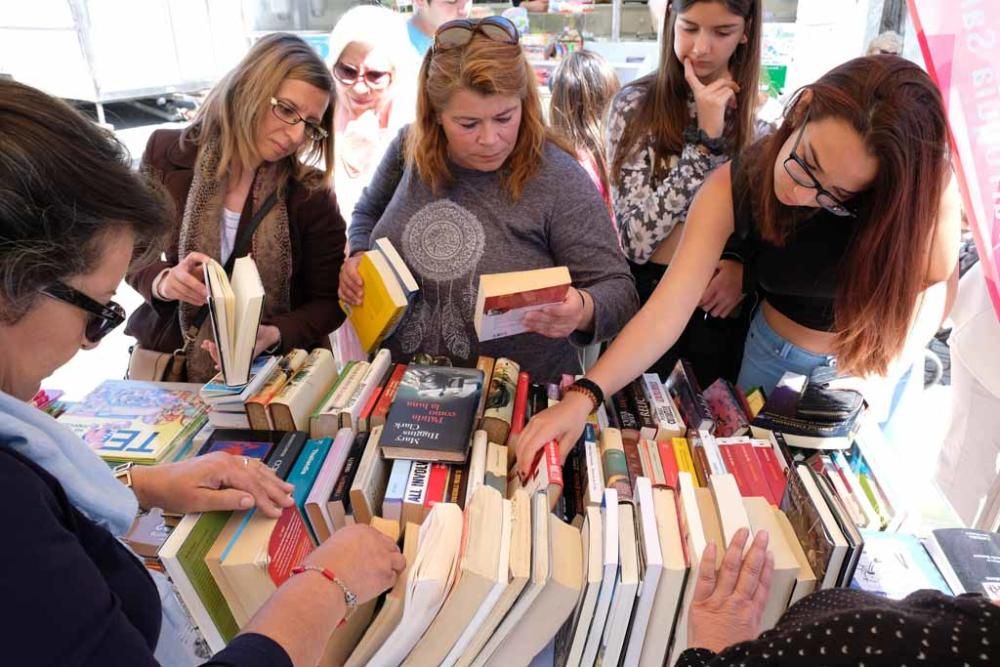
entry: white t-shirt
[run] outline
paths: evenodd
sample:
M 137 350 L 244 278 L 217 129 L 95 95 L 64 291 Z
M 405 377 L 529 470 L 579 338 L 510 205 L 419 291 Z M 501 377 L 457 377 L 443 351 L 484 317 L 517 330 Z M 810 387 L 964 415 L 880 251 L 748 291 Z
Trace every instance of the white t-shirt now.
M 239 225 L 241 214 L 240 212 L 236 212 L 223 208 L 222 213 L 221 238 L 220 241 L 220 263 L 224 265 L 233 251 Z

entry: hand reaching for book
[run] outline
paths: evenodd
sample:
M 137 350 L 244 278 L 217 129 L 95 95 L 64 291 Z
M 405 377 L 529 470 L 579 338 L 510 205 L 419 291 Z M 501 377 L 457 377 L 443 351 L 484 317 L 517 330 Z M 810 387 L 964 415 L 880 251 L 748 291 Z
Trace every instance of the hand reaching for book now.
M 715 273 L 700 301 L 699 306 L 715 318 L 727 318 L 743 299 L 743 263 L 729 259 L 721 260 Z
M 132 471 L 133 489 L 142 508 L 158 507 L 166 511 L 180 513 L 225 510 L 241 510 L 256 507 L 267 516 L 274 518 L 280 516 L 282 509 L 292 505 L 291 485 L 279 479 L 272 470 L 255 459 L 218 452 L 214 452 L 177 463 L 133 467 Z
M 207 303 L 208 291 L 204 283 L 202 264 L 212 260 L 208 256 L 198 252 L 193 252 L 182 258 L 180 262 L 165 273 L 157 286 L 158 296 L 165 301 L 174 301 L 178 300 L 196 306 L 201 306 Z
M 767 552 L 768 536 L 765 531 L 758 532 L 745 557 L 741 557 L 750 532 L 744 528 L 737 531 L 727 550 L 720 571 L 715 571 L 716 545 L 711 543 L 704 551 L 699 566 L 689 617 L 688 634 L 688 646 L 692 648 L 705 648 L 717 653 L 729 646 L 756 638 L 769 592 L 774 563 L 772 554 Z
M 532 472 L 531 468 L 537 454 L 548 442 L 557 439 L 559 443 L 560 461 L 564 463 L 573 446 L 579 438 L 585 426 L 587 417 L 592 409 L 592 403 L 581 394 L 574 392 L 566 392 L 562 400 L 555 405 L 544 410 L 532 417 L 517 440 L 516 457 L 517 472 L 522 479 L 528 478 Z
M 339 279 L 338 296 L 344 303 L 357 306 L 361 304 L 363 299 L 363 282 L 358 269 L 363 254 L 359 254 L 352 257 L 347 258 L 343 263 L 340 270 Z
M 406 568 L 406 562 L 396 543 L 382 533 L 364 524 L 354 524 L 338 530 L 307 557 L 305 564 L 330 569 L 357 596 L 359 606 L 376 597 L 394 584 L 398 575 Z

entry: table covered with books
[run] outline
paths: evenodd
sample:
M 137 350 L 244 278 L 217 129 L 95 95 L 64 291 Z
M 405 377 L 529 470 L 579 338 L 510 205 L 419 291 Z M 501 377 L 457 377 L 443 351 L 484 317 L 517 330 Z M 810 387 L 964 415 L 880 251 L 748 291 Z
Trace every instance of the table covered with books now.
M 1000 599 L 1000 542 L 997 535 L 953 527 L 931 531 L 926 542 L 899 530 L 906 525 L 910 505 L 877 432 L 862 414 L 849 424 L 810 424 L 794 412 L 804 379 L 786 376 L 769 398 L 756 391 L 746 395 L 722 379 L 701 390 L 688 363 L 680 361 L 667 379 L 646 373 L 599 406 L 563 465 L 555 442 L 547 444 L 526 481 L 512 473 L 514 445 L 528 418 L 559 400 L 574 377 L 548 384 L 536 383 L 512 359 L 480 357 L 476 368 L 394 363 L 386 349 L 342 363 L 327 349 L 255 360 L 246 385 L 228 387 L 221 376 L 203 385 L 106 381 L 79 403 L 62 406 L 57 392 L 39 395 L 35 402 L 78 433 L 108 463 L 157 464 L 220 450 L 260 460 L 293 485 L 295 505 L 274 520 L 254 511 L 214 512 L 173 517 L 154 510 L 138 519 L 127 540 L 150 566 L 165 569 L 212 652 L 222 648 L 317 544 L 351 523 L 371 524 L 399 541 L 409 566 L 390 591 L 357 610 L 329 640 L 323 665 L 383 665 L 672 664 L 684 649 L 696 566 L 707 543 L 726 544 L 741 527 L 768 530 L 775 568 L 761 630 L 771 628 L 790 605 L 817 589 L 851 586 L 897 598 L 924 587 L 949 593 L 978 592 Z

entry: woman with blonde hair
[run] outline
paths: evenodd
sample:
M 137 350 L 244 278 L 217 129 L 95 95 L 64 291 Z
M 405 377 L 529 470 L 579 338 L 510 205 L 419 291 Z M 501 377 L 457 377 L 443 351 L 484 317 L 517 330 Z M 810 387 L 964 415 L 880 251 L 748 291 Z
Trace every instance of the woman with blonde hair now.
M 341 212 L 348 220 L 363 189 L 369 182 L 388 145 L 400 128 L 414 119 L 415 106 L 416 57 L 410 44 L 404 21 L 400 15 L 386 8 L 372 5 L 361 5 L 350 9 L 339 19 L 330 36 L 330 50 L 328 61 L 334 80 L 336 102 L 334 112 L 335 149 L 334 154 L 334 180 Z
M 351 258 L 342 270 L 340 294 L 344 302 L 356 304 L 362 301 L 363 286 L 357 272 L 358 253 L 367 250 L 375 239 L 387 237 L 396 247 L 420 284 L 419 295 L 387 343 L 395 358 L 404 361 L 419 352 L 446 356 L 459 365 L 474 365 L 479 355 L 511 357 L 539 383 L 581 371 L 576 347 L 613 337 L 636 308 L 637 298 L 603 201 L 574 156 L 551 138 L 545 126 L 533 71 L 522 52 L 516 27 L 501 16 L 479 20 L 457 20 L 441 26 L 423 62 L 419 80 L 416 122 L 396 138 L 355 210 L 350 233 Z M 480 275 L 558 266 L 567 265 L 574 282 L 562 303 L 528 314 L 523 321 L 529 332 L 480 343 L 473 328 L 473 312 Z
M 301 38 L 281 33 L 266 36 L 256 43 L 240 63 L 215 86 L 188 129 L 154 131 L 146 147 L 141 169 L 167 191 L 174 206 L 175 233 L 162 261 L 128 275 L 128 281 L 146 300 L 130 319 L 127 330 L 143 348 L 169 353 L 187 347 L 185 379 L 205 382 L 216 373 L 211 354 L 211 326 L 205 322 L 206 291 L 201 266 L 211 258 L 224 264 L 233 256 L 253 254 L 267 297 L 254 353 L 320 346 L 344 318 L 337 301 L 336 275 L 343 260 L 345 226 L 331 189 L 333 138 L 332 79 L 322 60 Z

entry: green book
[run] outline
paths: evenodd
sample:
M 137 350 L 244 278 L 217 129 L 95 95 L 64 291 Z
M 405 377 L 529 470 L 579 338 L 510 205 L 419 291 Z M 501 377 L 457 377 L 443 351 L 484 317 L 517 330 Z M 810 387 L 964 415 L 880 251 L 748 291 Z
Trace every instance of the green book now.
M 177 558 L 195 591 L 225 642 L 230 642 L 238 632 L 239 628 L 226 601 L 205 562 L 205 557 L 225 526 L 231 512 L 203 512 L 178 551 Z

